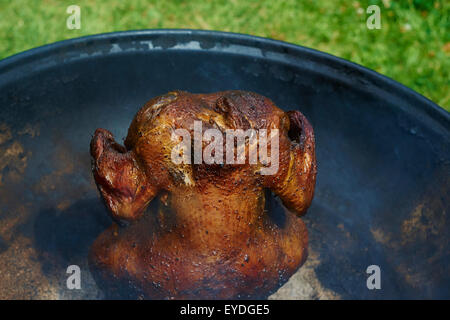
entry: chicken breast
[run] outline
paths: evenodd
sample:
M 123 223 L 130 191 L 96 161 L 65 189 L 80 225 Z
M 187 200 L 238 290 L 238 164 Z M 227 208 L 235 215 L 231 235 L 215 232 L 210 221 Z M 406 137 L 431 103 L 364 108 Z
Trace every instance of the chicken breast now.
M 91 142 L 92 168 L 95 180 L 101 195 L 114 221 L 111 227 L 101 234 L 92 245 L 89 259 L 92 272 L 98 284 L 112 297 L 162 299 L 264 299 L 279 288 L 305 261 L 307 254 L 307 231 L 300 217 L 305 213 L 313 198 L 316 175 L 316 165 L 313 129 L 305 117 L 298 111 L 283 112 L 270 99 L 254 93 L 241 91 L 228 91 L 209 94 L 194 94 L 176 91 L 152 99 L 143 106 L 133 119 L 123 147 L 114 141 L 113 135 L 105 129 L 97 129 Z M 239 163 L 239 137 L 243 134 L 245 162 Z M 279 205 L 275 198 L 279 198 L 284 206 Z M 260 155 L 265 150 L 265 157 Z

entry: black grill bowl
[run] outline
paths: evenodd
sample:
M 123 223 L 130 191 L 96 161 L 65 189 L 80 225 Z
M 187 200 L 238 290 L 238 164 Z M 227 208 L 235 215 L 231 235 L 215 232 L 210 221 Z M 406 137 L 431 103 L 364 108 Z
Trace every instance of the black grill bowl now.
M 28 51 L 0 61 L 0 298 L 95 299 L 106 297 L 90 275 L 86 259 L 90 244 L 111 222 L 97 192 L 90 169 L 89 142 L 97 127 L 109 129 L 119 140 L 124 137 L 134 114 L 150 98 L 175 89 L 203 93 L 234 89 L 253 91 L 269 97 L 281 108 L 302 110 L 315 129 L 318 170 L 315 198 L 305 218 L 310 237 L 308 262 L 272 298 L 299 299 L 303 298 L 360 299 L 450 298 L 450 220 L 449 216 L 450 188 L 450 115 L 427 99 L 396 82 L 360 66 L 324 53 L 277 41 L 243 35 L 218 32 L 183 30 L 147 30 L 104 34 L 60 42 Z M 81 267 L 82 290 L 68 290 L 66 268 L 73 263 Z M 366 268 L 377 264 L 381 270 L 381 290 L 368 290 Z

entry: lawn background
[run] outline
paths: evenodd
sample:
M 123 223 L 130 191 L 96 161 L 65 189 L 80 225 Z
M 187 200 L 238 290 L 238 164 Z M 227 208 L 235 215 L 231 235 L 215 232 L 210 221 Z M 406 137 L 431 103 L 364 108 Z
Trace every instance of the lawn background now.
M 323 51 L 363 65 L 398 81 L 422 94 L 450 111 L 450 0 L 381 0 L 377 1 L 309 0 L 223 0 L 216 1 L 200 0 L 183 1 L 179 0 L 161 0 L 157 1 L 135 0 L 105 0 L 101 1 L 83 0 L 0 0 L 0 59 L 28 49 L 60 40 L 98 33 L 127 30 L 162 28 L 184 28 L 217 30 L 251 34 L 290 42 Z M 381 30 L 369 30 L 366 26 L 366 7 L 375 3 L 381 7 Z M 73 3 L 81 7 L 81 30 L 70 30 L 66 27 L 67 7 Z

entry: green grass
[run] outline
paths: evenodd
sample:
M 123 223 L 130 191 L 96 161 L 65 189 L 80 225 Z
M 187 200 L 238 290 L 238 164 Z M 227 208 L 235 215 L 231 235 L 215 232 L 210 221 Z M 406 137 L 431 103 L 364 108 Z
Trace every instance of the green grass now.
M 134 0 L 111 0 L 105 1 L 79 0 L 0 0 L 0 58 L 51 42 L 86 35 L 113 31 L 148 28 L 185 28 L 218 30 L 245 33 L 282 40 L 324 51 L 371 68 L 400 82 L 429 98 L 450 111 L 450 0 L 385 0 L 381 1 L 305 0 L 253 0 L 221 0 L 217 1 L 199 0 L 160 0 L 156 1 Z M 367 30 L 365 22 L 368 16 L 364 10 L 371 4 L 378 4 L 381 9 L 382 30 Z M 67 6 L 75 3 L 81 7 L 81 30 L 70 30 L 66 28 Z

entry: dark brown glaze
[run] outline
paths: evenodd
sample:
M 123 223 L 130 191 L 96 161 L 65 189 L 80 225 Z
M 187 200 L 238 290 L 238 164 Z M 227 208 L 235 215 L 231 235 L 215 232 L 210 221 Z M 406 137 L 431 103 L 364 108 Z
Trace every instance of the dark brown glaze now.
M 210 94 L 193 94 L 177 91 L 152 99 L 141 108 L 133 120 L 123 147 L 115 142 L 110 131 L 97 129 L 91 143 L 94 177 L 104 201 L 116 223 L 98 237 L 92 246 L 89 261 L 97 282 L 112 295 L 159 299 L 208 299 L 265 298 L 279 288 L 305 261 L 307 254 L 307 230 L 299 216 L 305 213 L 313 198 L 316 170 L 313 129 L 305 117 L 298 111 L 283 112 L 269 99 L 251 92 L 229 91 Z M 273 175 L 261 175 L 258 171 L 263 164 L 219 165 L 215 164 L 173 164 L 170 153 L 177 142 L 170 139 L 173 131 L 180 128 L 188 129 L 193 137 L 193 124 L 195 120 L 202 121 L 203 129 L 216 128 L 223 132 L 227 129 L 279 129 L 279 170 Z M 276 210 L 270 192 L 279 197 L 288 210 Z

